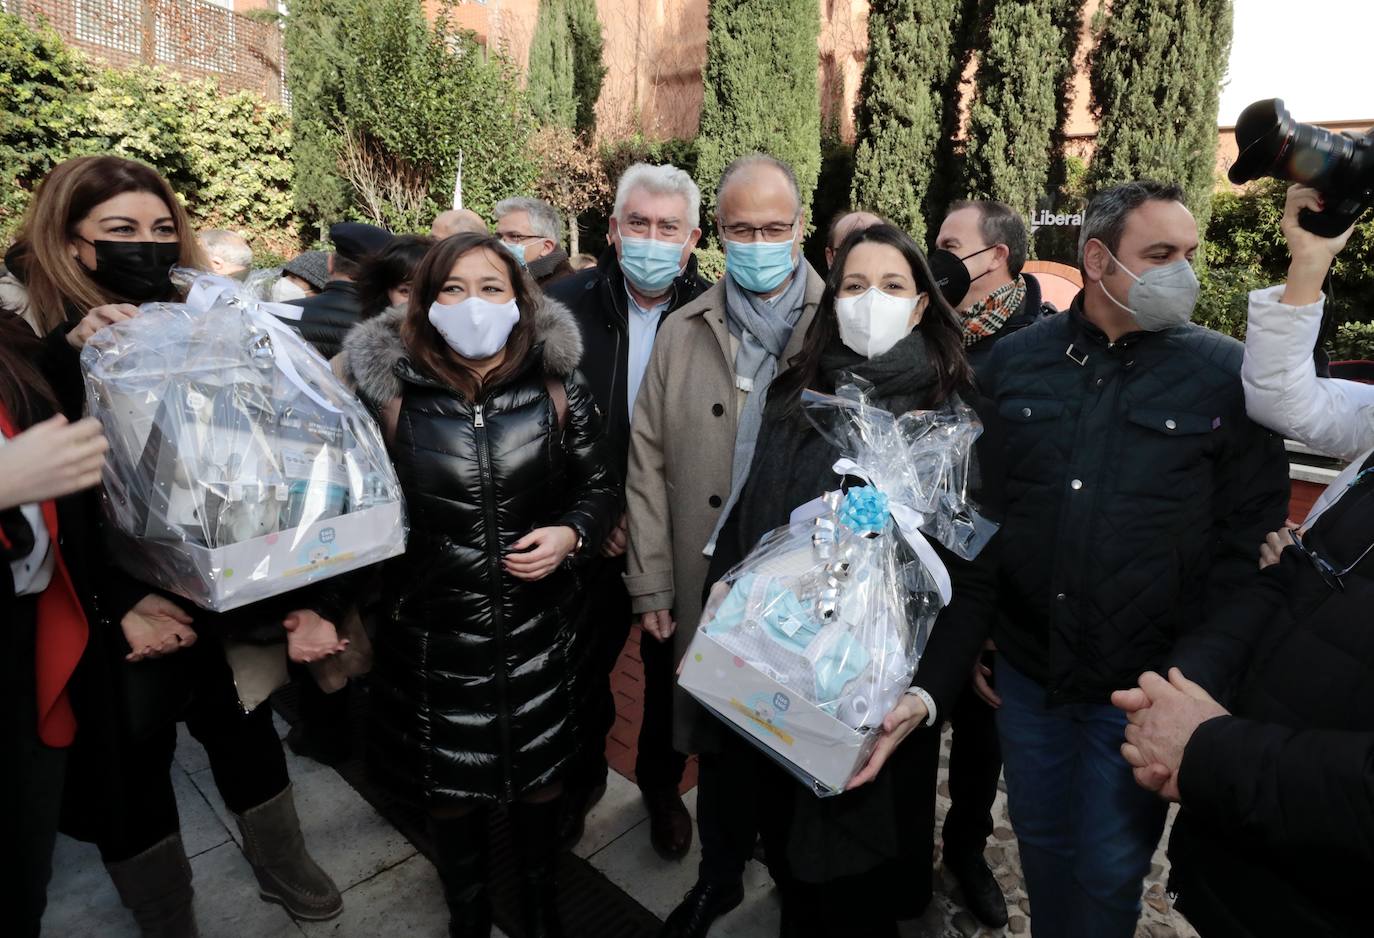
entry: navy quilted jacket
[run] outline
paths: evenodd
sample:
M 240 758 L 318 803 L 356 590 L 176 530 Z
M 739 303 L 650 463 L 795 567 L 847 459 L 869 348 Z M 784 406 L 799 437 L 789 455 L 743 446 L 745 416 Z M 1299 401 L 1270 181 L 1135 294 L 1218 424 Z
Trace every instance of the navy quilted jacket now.
M 1049 317 L 1000 341 L 979 376 L 1005 423 L 1006 518 L 1000 535 L 1003 560 L 995 641 L 1012 665 L 1046 686 L 1050 703 L 1105 702 L 1111 690 L 1134 686 L 1141 671 L 1162 665 L 1175 642 L 1256 571 L 1259 544 L 1286 518 L 1290 482 L 1282 441 L 1247 418 L 1239 374 L 1244 347 L 1227 337 L 1191 324 L 1158 333 L 1134 333 L 1113 342 L 1081 315 L 1081 294 L 1068 312 Z

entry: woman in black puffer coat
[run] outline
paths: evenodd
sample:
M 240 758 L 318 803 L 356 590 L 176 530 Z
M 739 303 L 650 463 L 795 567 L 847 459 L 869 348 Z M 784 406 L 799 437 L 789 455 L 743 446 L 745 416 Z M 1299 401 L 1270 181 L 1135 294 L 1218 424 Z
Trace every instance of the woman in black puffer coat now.
M 565 561 L 600 545 L 620 509 L 621 494 L 603 449 L 601 419 L 587 388 L 573 375 L 581 356 L 580 333 L 565 309 L 540 295 L 496 238 L 463 233 L 436 244 L 417 270 L 405 315 L 390 312 L 358 327 L 345 341 L 342 370 L 381 417 L 407 501 L 411 531 L 408 552 L 388 569 L 373 679 L 371 766 L 383 784 L 431 812 L 454 935 L 489 935 L 490 909 L 486 891 L 486 806 L 510 803 L 522 860 L 528 935 L 559 935 L 552 875 L 556 849 L 555 800 L 564 768 L 575 751 L 571 648 L 579 622 L 579 581 Z

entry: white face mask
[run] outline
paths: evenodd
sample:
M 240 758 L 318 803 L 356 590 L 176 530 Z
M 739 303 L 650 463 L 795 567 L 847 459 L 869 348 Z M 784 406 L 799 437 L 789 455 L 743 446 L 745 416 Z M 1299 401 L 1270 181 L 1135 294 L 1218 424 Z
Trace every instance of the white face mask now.
M 272 284 L 269 291 L 269 298 L 271 302 L 283 303 L 305 298 L 307 292 L 298 284 L 283 276 Z
M 504 303 L 494 303 L 478 297 L 472 297 L 455 304 L 443 304 L 437 301 L 430 306 L 428 318 L 454 351 L 466 359 L 479 361 L 491 358 L 504 347 L 520 315 L 517 303 L 512 299 Z
M 911 319 L 921 294 L 911 297 L 894 296 L 872 287 L 859 297 L 844 297 L 836 300 L 835 305 L 840 336 L 845 345 L 860 355 L 871 358 L 884 354 L 910 333 L 913 327 Z

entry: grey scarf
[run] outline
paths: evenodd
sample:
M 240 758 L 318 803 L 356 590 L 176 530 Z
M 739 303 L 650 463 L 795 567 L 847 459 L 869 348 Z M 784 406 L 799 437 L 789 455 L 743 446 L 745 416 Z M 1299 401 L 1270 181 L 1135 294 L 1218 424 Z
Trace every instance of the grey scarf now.
M 778 361 L 783 354 L 804 308 L 808 270 L 799 259 L 787 289 L 771 302 L 756 294 L 745 291 L 727 274 L 725 278 L 727 323 L 730 333 L 740 341 L 735 364 L 736 382 L 747 382 L 748 395 L 739 419 L 733 459 L 731 491 L 704 551 L 707 556 L 713 554 L 719 532 L 728 518 L 747 479 L 761 425 L 769 387 L 778 370 Z

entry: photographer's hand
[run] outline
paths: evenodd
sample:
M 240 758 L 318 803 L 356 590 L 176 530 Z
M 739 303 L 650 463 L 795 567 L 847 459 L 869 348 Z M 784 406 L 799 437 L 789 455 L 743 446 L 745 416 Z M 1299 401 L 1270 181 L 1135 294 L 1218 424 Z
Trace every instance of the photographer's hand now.
M 1299 212 L 1305 208 L 1317 213 L 1325 207 L 1322 195 L 1315 189 L 1300 185 L 1293 185 L 1288 188 L 1281 228 L 1289 245 L 1291 257 L 1289 272 L 1281 302 L 1290 306 L 1305 306 L 1317 302 L 1321 297 L 1323 283 L 1334 258 L 1344 247 L 1353 230 L 1353 225 L 1336 238 L 1322 238 L 1307 231 L 1299 226 Z

